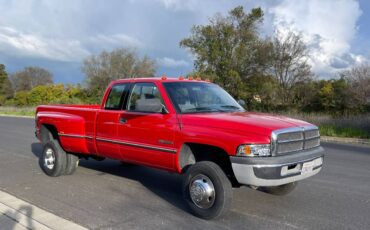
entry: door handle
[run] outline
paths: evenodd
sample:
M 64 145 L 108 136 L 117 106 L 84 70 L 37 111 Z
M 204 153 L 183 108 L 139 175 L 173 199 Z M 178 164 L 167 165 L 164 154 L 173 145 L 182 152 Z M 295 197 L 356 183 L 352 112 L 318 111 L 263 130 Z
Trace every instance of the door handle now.
M 121 124 L 124 124 L 128 121 L 124 118 L 122 116 L 119 120 L 120 125 Z

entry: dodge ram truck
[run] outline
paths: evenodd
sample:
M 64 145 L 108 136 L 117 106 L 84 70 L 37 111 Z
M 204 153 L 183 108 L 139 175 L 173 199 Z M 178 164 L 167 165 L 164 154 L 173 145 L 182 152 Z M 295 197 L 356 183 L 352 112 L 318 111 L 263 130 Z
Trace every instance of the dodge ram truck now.
M 36 135 L 44 147 L 40 159 L 40 165 L 46 174 L 53 177 L 72 174 L 76 169 L 81 158 L 90 158 L 98 160 L 109 158 L 126 163 L 153 167 L 182 175 L 183 185 L 182 189 L 184 198 L 191 212 L 198 217 L 206 219 L 218 218 L 227 212 L 231 205 L 232 189 L 245 185 L 271 194 L 282 195 L 291 192 L 299 181 L 317 174 L 323 166 L 324 149 L 320 145 L 320 136 L 318 127 L 303 121 L 284 117 L 246 111 L 237 101 L 218 85 L 207 81 L 179 78 L 163 78 L 152 78 L 124 79 L 111 82 L 100 105 L 41 105 L 36 108 Z

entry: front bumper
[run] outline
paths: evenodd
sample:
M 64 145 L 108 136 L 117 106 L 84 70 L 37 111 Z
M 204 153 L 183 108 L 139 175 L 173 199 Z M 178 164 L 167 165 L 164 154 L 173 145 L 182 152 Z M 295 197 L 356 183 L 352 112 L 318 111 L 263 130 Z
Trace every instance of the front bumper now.
M 257 186 L 277 186 L 305 179 L 316 174 L 321 170 L 323 161 L 324 150 L 321 146 L 316 148 L 282 156 L 264 157 L 230 157 L 234 174 L 238 182 L 241 184 Z M 306 167 L 303 167 L 304 163 Z

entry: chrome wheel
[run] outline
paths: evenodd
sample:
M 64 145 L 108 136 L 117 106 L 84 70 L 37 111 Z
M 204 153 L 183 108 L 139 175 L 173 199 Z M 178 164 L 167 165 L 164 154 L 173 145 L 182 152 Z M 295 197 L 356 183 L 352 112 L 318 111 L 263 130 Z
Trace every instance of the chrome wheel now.
M 45 153 L 44 162 L 44 166 L 48 168 L 50 170 L 52 170 L 54 168 L 55 162 L 55 155 L 53 149 L 49 148 L 48 148 Z
M 216 195 L 214 186 L 211 180 L 206 176 L 202 174 L 199 174 L 193 178 L 189 184 L 189 189 L 190 197 L 193 203 L 198 207 L 203 209 L 207 209 L 211 207 L 214 204 Z

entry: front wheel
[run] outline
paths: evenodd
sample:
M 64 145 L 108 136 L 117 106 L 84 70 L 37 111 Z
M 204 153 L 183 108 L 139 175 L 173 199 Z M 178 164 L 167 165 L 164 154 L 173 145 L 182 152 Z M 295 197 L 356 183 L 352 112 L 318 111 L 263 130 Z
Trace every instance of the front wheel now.
M 211 219 L 218 218 L 225 214 L 230 208 L 232 200 L 232 187 L 230 182 L 220 167 L 215 163 L 207 161 L 202 161 L 190 166 L 186 172 L 183 182 L 183 195 L 191 211 L 194 215 L 204 219 Z

